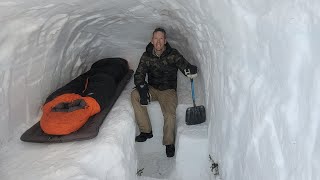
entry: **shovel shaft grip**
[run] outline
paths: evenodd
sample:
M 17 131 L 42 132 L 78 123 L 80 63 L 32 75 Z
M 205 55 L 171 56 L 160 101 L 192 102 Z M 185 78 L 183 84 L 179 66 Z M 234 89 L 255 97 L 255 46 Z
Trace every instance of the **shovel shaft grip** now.
M 194 84 L 193 79 L 190 79 L 191 83 L 192 95 L 193 103 L 194 107 L 196 107 L 195 100 L 195 95 L 194 88 Z

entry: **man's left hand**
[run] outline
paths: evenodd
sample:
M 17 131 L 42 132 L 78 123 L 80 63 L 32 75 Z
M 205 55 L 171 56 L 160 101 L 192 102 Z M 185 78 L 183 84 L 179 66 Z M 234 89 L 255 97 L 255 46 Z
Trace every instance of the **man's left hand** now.
M 197 67 L 193 65 L 188 66 L 185 70 L 184 69 L 185 74 L 188 78 L 192 79 L 196 77 L 197 77 Z

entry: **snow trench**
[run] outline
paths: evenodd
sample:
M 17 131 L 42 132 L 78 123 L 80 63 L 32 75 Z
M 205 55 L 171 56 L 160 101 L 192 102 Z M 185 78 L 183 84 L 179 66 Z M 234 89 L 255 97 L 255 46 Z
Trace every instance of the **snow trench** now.
M 278 1 L 268 0 L 255 1 L 251 0 L 178 0 L 174 1 L 138 0 L 114 0 L 89 2 L 81 0 L 60 1 L 62 0 L 1 1 L 0 3 L 0 106 L 1 110 L 0 123 L 0 167 L 10 166 L 5 162 L 14 161 L 16 157 L 10 157 L 10 153 L 21 151 L 14 148 L 26 148 L 34 150 L 33 155 L 37 156 L 39 145 L 21 143 L 18 139 L 22 132 L 38 121 L 41 114 L 41 105 L 49 94 L 86 70 L 97 60 L 107 57 L 121 57 L 128 60 L 131 68 L 135 69 L 155 27 L 162 27 L 167 30 L 169 43 L 183 54 L 187 60 L 199 67 L 199 75 L 196 82 L 197 102 L 206 106 L 208 126 L 208 163 L 210 158 L 219 165 L 219 172 L 221 179 L 231 180 L 280 179 L 320 179 L 320 173 L 320 132 L 319 115 L 320 101 L 320 58 L 320 35 L 320 2 L 315 0 Z M 179 78 L 178 93 L 189 88 L 189 81 L 180 74 Z M 96 140 L 78 143 L 76 146 L 87 145 L 96 141 Z M 62 167 L 56 174 L 72 172 Z M 84 176 L 102 178 L 89 175 L 95 170 L 89 172 L 81 171 Z M 134 126 L 134 120 L 129 115 L 126 119 Z M 63 146 L 57 149 L 57 154 L 63 154 Z M 21 163 L 21 168 L 28 170 L 28 166 Z M 209 171 L 211 179 L 215 178 L 214 173 Z M 115 174 L 121 175 L 121 169 L 117 169 Z M 47 162 L 44 158 L 42 163 L 50 163 L 50 155 Z M 66 168 L 72 168 L 78 165 L 70 164 Z M 8 168 L 16 171 L 18 167 L 13 166 Z M 136 175 L 124 175 L 121 177 L 132 177 Z M 0 171 L 3 175 L 9 172 Z

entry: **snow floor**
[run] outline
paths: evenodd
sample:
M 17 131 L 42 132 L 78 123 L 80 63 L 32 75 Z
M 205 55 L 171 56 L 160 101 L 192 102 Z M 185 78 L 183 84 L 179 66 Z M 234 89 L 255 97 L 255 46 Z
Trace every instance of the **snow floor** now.
M 149 139 L 145 142 L 136 142 L 136 147 L 138 158 L 138 170 L 140 170 L 140 175 L 148 177 L 163 179 L 164 178 L 169 178 L 170 175 L 175 167 L 175 156 L 171 158 L 167 158 L 165 151 L 165 147 L 162 143 L 162 136 L 163 118 L 160 107 L 159 103 L 153 101 L 148 107 L 148 112 L 150 116 L 153 132 L 154 138 Z M 139 131 L 136 132 L 139 133 Z
M 138 158 L 138 172 L 140 169 L 141 174 L 141 176 L 161 179 L 168 179 L 171 174 L 172 174 L 175 167 L 175 157 L 171 158 L 167 158 L 165 151 L 165 146 L 163 146 L 161 142 L 162 138 L 158 137 L 154 137 L 154 138 L 148 140 L 147 142 L 143 143 L 136 143 L 136 147 Z
M 144 142 L 137 142 L 136 147 L 138 159 L 138 170 L 137 174 L 141 175 L 138 180 L 151 180 L 155 179 L 176 180 L 191 180 L 198 179 L 205 180 L 209 179 L 210 165 L 208 155 L 208 147 L 207 122 L 199 125 L 189 126 L 185 125 L 185 113 L 187 108 L 191 106 L 190 104 L 179 104 L 177 108 L 177 130 L 175 147 L 176 145 L 176 153 L 174 157 L 170 158 L 167 157 L 165 151 L 165 147 L 162 143 L 162 136 L 163 118 L 159 103 L 153 102 L 148 107 L 148 111 L 151 116 L 150 118 L 154 137 Z
M 188 91 L 178 93 L 179 99 L 179 104 L 177 110 L 177 120 L 176 153 L 173 158 L 167 158 L 165 152 L 165 146 L 162 145 L 162 131 L 163 119 L 160 107 L 157 102 L 153 102 L 148 108 L 153 127 L 154 137 L 143 143 L 138 143 L 134 142 L 134 138 L 138 133 L 130 100 L 130 94 L 132 90 L 133 84 L 131 80 L 108 115 L 106 119 L 100 128 L 100 132 L 96 138 L 90 140 L 52 144 L 23 142 L 19 139 L 22 133 L 34 124 L 25 124 L 17 129 L 16 135 L 5 146 L 0 149 L 0 177 L 5 180 L 34 179 L 78 179 L 85 179 L 132 180 L 136 179 L 143 180 L 165 179 L 176 180 L 199 179 L 204 180 L 209 179 L 208 176 L 209 169 L 207 137 L 207 123 L 195 126 L 187 126 L 184 122 L 186 108 L 192 105 L 184 102 L 192 102 Z

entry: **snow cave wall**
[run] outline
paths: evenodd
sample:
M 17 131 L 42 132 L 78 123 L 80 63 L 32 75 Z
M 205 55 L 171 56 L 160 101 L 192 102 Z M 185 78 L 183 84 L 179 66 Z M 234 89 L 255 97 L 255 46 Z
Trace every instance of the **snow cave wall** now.
M 320 156 L 319 108 L 320 104 L 320 70 L 319 59 L 320 34 L 319 14 L 320 2 L 315 0 L 277 1 L 229 0 L 179 0 L 175 1 L 137 0 L 132 1 L 116 0 L 90 2 L 78 0 L 63 1 L 59 0 L 39 1 L 35 0 L 26 2 L 15 1 L 0 1 L 0 86 L 0 147 L 5 145 L 15 134 L 19 134 L 38 120 L 41 105 L 48 94 L 89 68 L 92 63 L 101 58 L 119 56 L 128 60 L 134 70 L 154 28 L 160 26 L 167 30 L 169 41 L 175 47 L 192 63 L 196 64 L 200 69 L 197 88 L 199 99 L 206 107 L 209 124 L 210 154 L 219 165 L 222 179 L 234 180 L 263 179 L 316 179 L 320 177 L 320 164 L 317 160 Z M 184 78 L 180 78 L 179 88 L 189 88 L 188 81 Z

